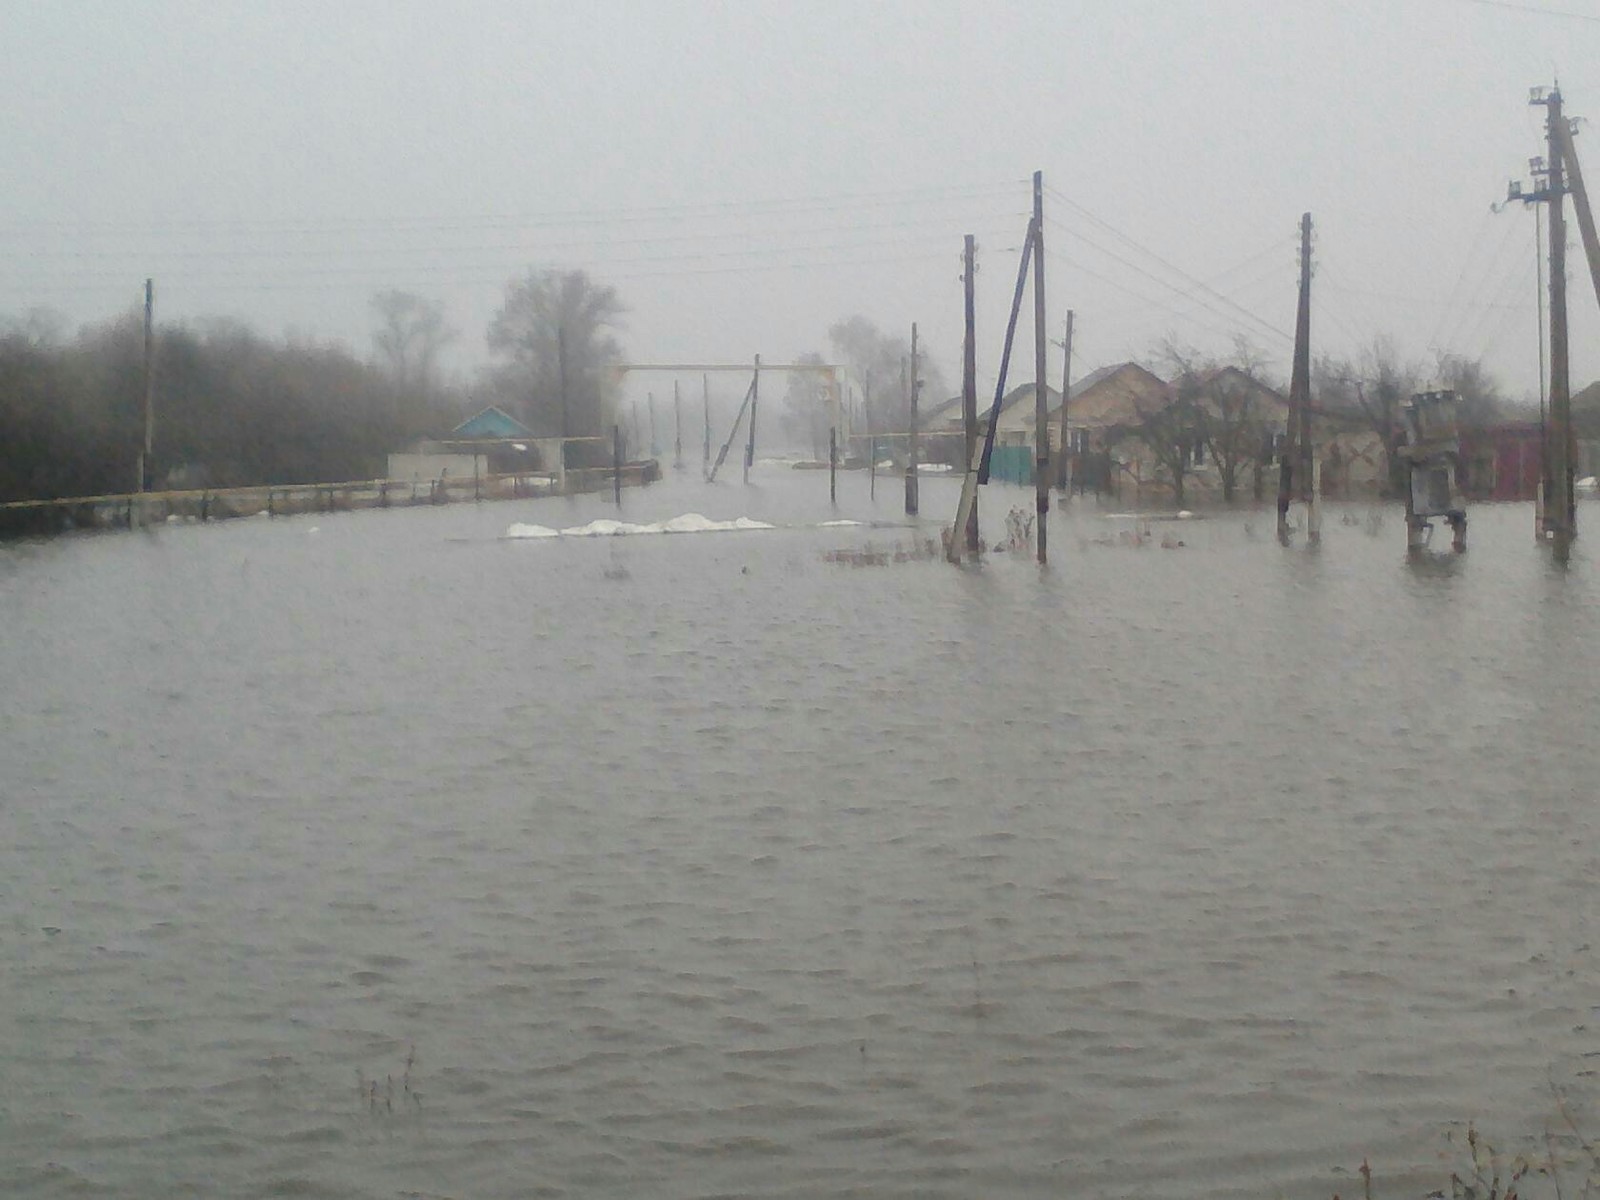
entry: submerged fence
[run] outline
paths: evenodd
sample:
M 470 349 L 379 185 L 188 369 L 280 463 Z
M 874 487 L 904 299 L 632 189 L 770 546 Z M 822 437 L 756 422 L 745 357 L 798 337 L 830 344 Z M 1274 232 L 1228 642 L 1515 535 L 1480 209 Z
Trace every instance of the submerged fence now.
M 40 499 L 0 503 L 0 533 L 35 533 L 84 528 L 128 528 L 177 520 L 207 521 L 257 516 L 276 516 L 475 501 L 506 500 L 592 491 L 616 485 L 639 486 L 660 478 L 659 466 L 653 459 L 614 467 L 569 468 L 560 475 L 544 473 L 447 476 L 431 480 L 374 480 L 161 491 Z

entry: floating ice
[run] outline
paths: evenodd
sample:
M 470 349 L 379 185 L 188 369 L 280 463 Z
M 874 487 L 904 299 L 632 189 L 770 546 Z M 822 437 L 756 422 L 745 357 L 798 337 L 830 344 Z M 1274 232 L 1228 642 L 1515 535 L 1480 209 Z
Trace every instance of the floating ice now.
M 507 530 L 505 536 L 512 539 L 554 538 L 561 536 L 559 531 L 551 528 L 535 524 L 513 523 Z

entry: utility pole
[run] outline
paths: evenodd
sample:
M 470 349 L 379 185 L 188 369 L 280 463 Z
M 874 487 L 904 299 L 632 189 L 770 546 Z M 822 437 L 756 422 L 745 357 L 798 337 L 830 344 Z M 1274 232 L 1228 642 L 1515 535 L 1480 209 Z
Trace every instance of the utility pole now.
M 919 442 L 919 394 L 920 388 L 919 367 L 918 324 L 913 322 L 911 328 L 911 350 L 910 357 L 908 458 L 905 476 L 905 512 L 909 515 L 917 515 L 919 504 L 919 477 L 918 472 Z
M 144 422 L 142 448 L 137 465 L 138 483 L 137 490 L 144 493 L 150 490 L 152 462 L 154 418 L 153 405 L 154 382 L 153 299 L 153 279 L 147 278 L 145 286 L 144 315 L 144 388 L 143 411 Z
M 756 422 L 759 388 L 760 355 L 756 355 L 754 361 L 754 370 L 750 395 L 750 417 L 748 429 L 748 438 L 744 460 L 744 483 L 748 484 L 750 470 L 753 464 L 756 438 Z
M 1544 268 L 1544 238 L 1542 209 L 1535 204 L 1536 232 L 1536 305 L 1538 320 L 1539 368 L 1540 479 L 1537 487 L 1535 511 L 1536 524 L 1535 533 L 1536 539 L 1542 541 L 1544 537 L 1544 519 L 1548 493 L 1547 364 L 1546 317 L 1546 298 Z
M 614 423 L 613 428 L 613 463 L 614 495 L 615 501 L 619 508 L 621 504 L 623 453 L 620 424 Z
M 557 356 L 561 411 L 561 451 L 563 478 L 568 464 L 568 440 L 571 435 L 564 325 L 558 325 L 557 335 Z
M 1554 89 L 1546 97 L 1549 177 L 1550 307 L 1550 346 L 1551 488 L 1547 498 L 1547 526 L 1552 530 L 1557 558 L 1565 560 L 1574 531 L 1573 444 L 1571 421 L 1565 259 L 1564 166 L 1558 129 L 1564 120 L 1559 91 Z
M 1068 419 L 1074 314 L 1073 310 L 1067 310 L 1064 345 L 1060 449 L 1057 486 L 1065 494 L 1069 492 L 1071 481 L 1069 476 L 1070 450 Z
M 1556 560 L 1566 562 L 1575 532 L 1574 472 L 1575 446 L 1571 418 L 1565 263 L 1566 232 L 1563 199 L 1565 192 L 1564 149 L 1571 147 L 1570 131 L 1562 112 L 1559 89 L 1534 88 L 1530 95 L 1529 105 L 1543 105 L 1547 110 L 1547 155 L 1543 165 L 1533 159 L 1534 189 L 1529 193 L 1516 181 L 1508 188 L 1508 200 L 1548 204 L 1549 304 L 1549 360 L 1548 423 L 1544 435 L 1543 474 L 1543 515 L 1538 536 L 1552 541 Z
M 1049 443 L 1047 389 L 1047 344 L 1042 189 L 1042 171 L 1036 171 L 1033 176 L 1034 288 L 1035 382 L 1035 436 L 1036 542 L 1037 560 L 1041 565 L 1047 562 L 1047 516 L 1049 509 Z
M 1563 166 L 1569 191 L 1573 198 L 1574 213 L 1577 220 L 1596 297 L 1600 301 L 1600 236 L 1597 232 L 1577 156 L 1573 136 L 1573 120 L 1558 122 L 1556 129 L 1561 142 Z
M 829 372 L 829 413 L 830 417 L 829 440 L 829 468 L 830 504 L 837 504 L 838 433 L 841 419 L 841 384 L 838 369 Z
M 652 458 L 659 458 L 660 453 L 653 391 L 647 393 L 648 418 L 650 434 L 650 452 Z
M 1311 215 L 1304 213 L 1301 222 L 1301 248 L 1299 292 L 1286 443 L 1280 469 L 1277 531 L 1280 542 L 1287 544 L 1289 537 L 1288 513 L 1292 502 L 1297 497 L 1305 500 L 1308 506 L 1308 537 L 1313 541 L 1319 536 L 1315 524 L 1309 402 L 1309 354 L 1311 243 Z
M 674 411 L 675 419 L 674 470 L 680 470 L 684 469 L 682 442 L 682 415 L 679 382 L 674 379 Z
M 977 452 L 976 368 L 975 323 L 975 236 L 968 234 L 964 240 L 964 325 L 962 403 L 965 453 L 964 465 L 969 473 L 974 470 L 974 458 Z M 979 507 L 975 489 L 966 523 L 967 552 L 974 556 L 979 554 L 981 547 L 979 531 Z M 959 557 L 956 539 L 961 535 L 958 530 L 953 533 L 951 550 Z
M 711 445 L 712 435 L 709 396 L 709 375 L 704 372 L 702 377 L 703 393 L 704 424 L 703 445 L 703 477 L 709 477 L 711 457 Z
M 1552 487 L 1547 496 L 1547 526 L 1552 532 L 1556 558 L 1565 563 L 1576 531 L 1576 513 L 1574 484 L 1576 451 L 1571 415 L 1565 256 L 1566 231 L 1564 209 L 1568 167 L 1566 150 L 1571 144 L 1558 87 L 1546 95 L 1549 173 L 1550 297 L 1550 472 Z M 1574 185 L 1579 177 L 1573 172 Z

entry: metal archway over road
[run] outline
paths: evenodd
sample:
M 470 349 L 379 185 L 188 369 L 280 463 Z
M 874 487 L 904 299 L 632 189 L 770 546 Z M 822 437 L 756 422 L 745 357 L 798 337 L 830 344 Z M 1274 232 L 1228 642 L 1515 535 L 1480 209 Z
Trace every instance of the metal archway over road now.
M 732 428 L 714 464 L 710 461 L 709 399 L 706 400 L 706 425 L 704 447 L 706 479 L 712 480 L 725 459 L 747 410 L 750 416 L 744 462 L 744 481 L 748 483 L 749 471 L 754 459 L 756 419 L 760 376 L 763 371 L 772 372 L 824 374 L 827 378 L 830 427 L 830 497 L 836 501 L 837 455 L 841 409 L 841 377 L 845 367 L 838 364 L 807 364 L 799 363 L 763 364 L 758 354 L 750 364 L 672 363 L 623 363 L 612 368 L 618 375 L 645 372 L 687 374 L 700 373 L 704 379 L 710 373 L 751 372 L 751 381 Z M 681 440 L 677 455 L 681 463 Z

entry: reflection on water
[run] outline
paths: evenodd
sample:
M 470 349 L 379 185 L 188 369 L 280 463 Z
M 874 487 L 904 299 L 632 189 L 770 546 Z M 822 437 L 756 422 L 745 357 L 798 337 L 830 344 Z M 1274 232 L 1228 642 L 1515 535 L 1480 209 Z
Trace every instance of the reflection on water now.
M 1471 1118 L 1511 1142 L 1556 1120 L 1547 1072 L 1584 1093 L 1595 989 L 1596 767 L 1588 700 L 1598 664 L 1594 545 L 1552 570 L 1523 508 L 1475 510 L 1469 554 L 1407 562 L 1398 520 L 1328 520 L 1320 549 L 1276 546 L 1268 513 L 1187 522 L 1178 548 L 1121 542 L 1116 521 L 1056 517 L 1047 570 L 1014 553 L 963 569 L 892 553 L 925 540 L 955 505 L 953 481 L 923 480 L 924 526 L 902 529 L 894 489 L 848 475 L 832 510 L 825 476 L 766 468 L 748 488 L 671 482 L 624 498 L 629 523 L 746 517 L 781 527 L 680 537 L 505 538 L 512 524 L 565 530 L 619 515 L 602 497 L 171 528 L 0 549 L 0 873 L 6 897 L 0 977 L 0 1187 L 7 1195 L 1328 1196 L 1369 1156 L 1391 1195 L 1440 1187 L 1443 1130 Z M 1025 495 L 985 494 L 989 529 Z

